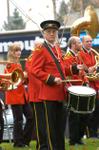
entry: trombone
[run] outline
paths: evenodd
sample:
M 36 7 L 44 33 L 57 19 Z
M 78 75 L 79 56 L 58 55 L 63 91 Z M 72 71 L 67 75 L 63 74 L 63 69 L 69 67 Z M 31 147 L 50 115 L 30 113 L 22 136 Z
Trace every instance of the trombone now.
M 7 65 L 5 64 L 10 64 L 14 63 L 10 61 L 6 61 L 2 60 L 1 62 L 0 60 L 0 64 Z M 26 58 L 21 58 L 20 61 L 26 61 L 28 59 Z
M 11 90 L 15 89 L 21 84 L 22 84 L 24 77 L 24 73 L 21 71 L 23 70 L 21 70 L 19 68 L 15 69 L 12 73 L 4 74 L 0 74 L 0 90 Z

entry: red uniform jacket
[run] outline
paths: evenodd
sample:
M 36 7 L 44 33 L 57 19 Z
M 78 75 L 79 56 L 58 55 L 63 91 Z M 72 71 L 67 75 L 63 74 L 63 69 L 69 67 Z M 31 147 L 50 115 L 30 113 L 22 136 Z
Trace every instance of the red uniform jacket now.
M 24 104 L 25 102 L 25 90 L 23 85 L 21 85 L 23 84 L 19 85 L 17 89 L 11 90 L 9 90 L 5 92 L 6 94 L 6 104 L 12 104 L 10 105 L 15 104 Z M 21 69 L 22 71 L 21 65 L 19 64 L 9 64 L 6 66 L 5 73 L 11 73 L 17 68 Z
M 86 84 L 88 81 L 88 79 L 86 78 L 84 70 L 80 70 L 78 74 L 73 74 L 71 68 L 71 67 L 75 62 L 78 66 L 78 64 L 81 64 L 81 62 L 78 56 L 76 56 L 70 51 L 65 55 L 64 60 L 64 61 L 66 73 L 69 79 L 76 80 L 80 80 L 82 81 L 72 82 L 71 83 L 71 84 L 76 85 L 81 85 L 85 82 Z
M 81 62 L 78 56 L 74 56 L 76 55 L 71 51 L 70 51 L 67 53 L 66 54 L 64 58 L 65 70 L 67 76 L 71 76 L 72 75 L 71 66 L 72 64 L 76 63 L 77 64 L 81 64 Z
M 38 79 L 42 81 L 42 83 L 39 94 L 39 99 L 44 100 L 58 101 L 62 100 L 62 102 L 65 98 L 65 94 L 64 85 L 63 83 L 59 85 L 57 85 L 53 82 L 52 82 L 54 78 L 55 77 L 59 77 L 61 78 L 60 74 L 52 57 L 48 51 L 44 46 L 41 47 L 35 50 L 33 54 L 32 61 L 33 61 L 31 69 L 31 73 L 37 77 Z M 59 60 L 60 64 L 64 74 L 65 76 L 65 70 L 62 58 L 61 50 L 57 45 L 57 48 L 52 48 L 52 50 L 54 54 Z
M 82 59 L 84 63 L 84 65 L 85 63 L 87 67 L 91 67 L 95 65 L 96 64 L 95 55 L 93 51 L 89 51 L 91 52 L 89 53 L 85 50 L 80 51 L 80 54 L 79 54 Z M 97 92 L 98 94 L 99 86 L 99 81 L 97 80 L 95 81 L 91 81 L 89 82 L 91 87 L 95 89 Z
M 29 58 L 27 60 L 25 65 L 27 73 L 28 73 L 28 82 L 29 80 L 28 85 L 28 89 L 29 101 L 32 102 L 40 102 L 39 97 L 38 99 L 41 84 L 41 81 L 39 80 L 32 74 L 31 73 L 32 58 L 33 52 L 30 57 L 29 55 Z

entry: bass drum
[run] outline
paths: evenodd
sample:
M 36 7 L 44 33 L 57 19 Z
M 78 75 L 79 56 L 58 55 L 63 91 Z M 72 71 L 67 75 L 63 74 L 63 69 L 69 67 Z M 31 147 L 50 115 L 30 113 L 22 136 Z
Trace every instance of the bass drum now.
M 74 112 L 77 113 L 83 114 L 92 113 L 94 111 L 95 107 L 96 91 L 92 88 L 84 86 L 70 86 L 68 89 L 68 104 L 67 104 L 69 109 Z

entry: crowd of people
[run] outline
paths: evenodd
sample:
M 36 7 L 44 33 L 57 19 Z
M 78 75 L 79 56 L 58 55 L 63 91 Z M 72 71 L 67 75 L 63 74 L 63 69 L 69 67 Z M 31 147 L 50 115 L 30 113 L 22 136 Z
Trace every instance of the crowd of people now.
M 84 36 L 81 41 L 80 37 L 74 36 L 69 37 L 68 45 L 69 51 L 64 55 L 63 55 L 58 38 L 58 32 L 61 26 L 59 22 L 54 20 L 46 20 L 40 24 L 42 31 L 44 42 L 36 44 L 31 54 L 26 61 L 24 73 L 24 78 L 21 83 L 16 87 L 12 86 L 11 89 L 5 92 L 5 104 L 10 105 L 12 110 L 14 120 L 13 135 L 13 147 L 25 147 L 29 146 L 33 133 L 35 127 L 36 133 L 36 150 L 65 150 L 65 129 L 67 121 L 67 114 L 69 118 L 69 144 L 72 145 L 78 144 L 83 145 L 83 137 L 86 132 L 86 127 L 88 130 L 88 137 L 93 137 L 98 138 L 99 120 L 99 80 L 94 80 L 90 81 L 88 77 L 89 74 L 98 73 L 99 69 L 96 65 L 95 53 L 92 48 L 92 39 L 90 35 Z M 94 89 L 96 94 L 94 95 L 97 96 L 93 98 L 93 108 L 95 99 L 95 110 L 90 113 L 86 113 L 82 114 L 71 109 L 71 106 L 67 107 L 70 100 L 70 97 L 68 89 L 70 86 L 74 86 L 78 85 Z M 5 73 L 12 73 L 16 68 L 23 72 L 20 62 L 21 52 L 21 48 L 18 43 L 14 43 L 10 46 L 9 46 L 7 58 L 10 63 L 6 64 Z M 23 114 L 26 119 L 25 125 L 23 128 Z M 76 101 L 75 96 L 72 100 Z

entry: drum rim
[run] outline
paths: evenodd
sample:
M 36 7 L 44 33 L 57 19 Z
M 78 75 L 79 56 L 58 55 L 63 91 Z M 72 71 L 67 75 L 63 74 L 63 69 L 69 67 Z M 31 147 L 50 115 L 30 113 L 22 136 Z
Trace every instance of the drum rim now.
M 88 111 L 79 111 L 72 108 L 71 109 L 70 111 L 71 111 L 78 114 L 88 114 L 92 113 L 95 109 L 94 107 L 92 110 Z
M 77 96 L 87 97 L 91 96 L 95 96 L 97 94 L 95 93 L 91 94 L 87 95 L 89 94 L 85 95 L 83 94 L 74 93 L 70 91 L 69 90 L 69 94 L 71 94 Z
M 67 89 L 69 93 L 70 93 L 77 96 L 81 96 L 85 97 L 97 95 L 96 94 L 95 88 L 94 90 L 92 87 L 83 86 L 77 85 L 73 85 L 69 87 L 68 88 L 68 89 Z M 70 90 L 69 88 L 71 88 L 71 87 L 75 88 L 76 87 L 80 88 L 81 87 L 88 88 L 94 91 L 93 92 L 92 94 L 87 94 L 89 93 L 85 94 L 80 93 L 82 94 L 78 93 L 76 93 Z

